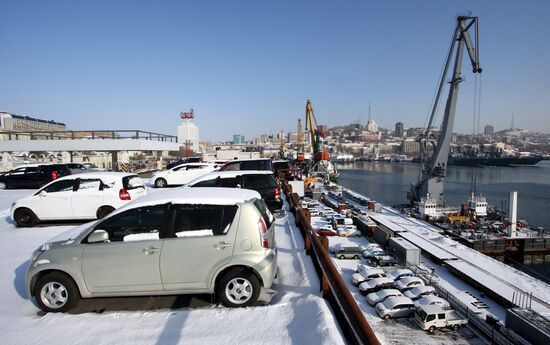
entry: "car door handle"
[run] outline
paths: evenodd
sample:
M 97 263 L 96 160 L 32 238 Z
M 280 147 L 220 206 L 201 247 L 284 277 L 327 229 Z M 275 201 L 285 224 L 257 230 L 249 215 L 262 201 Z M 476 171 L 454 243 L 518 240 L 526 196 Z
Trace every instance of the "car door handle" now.
M 143 253 L 149 255 L 151 255 L 160 250 L 159 248 L 155 248 L 155 247 L 150 246 L 142 249 Z
M 231 246 L 229 243 L 223 242 L 219 242 L 215 244 L 214 243 L 213 247 L 219 250 L 224 249 Z

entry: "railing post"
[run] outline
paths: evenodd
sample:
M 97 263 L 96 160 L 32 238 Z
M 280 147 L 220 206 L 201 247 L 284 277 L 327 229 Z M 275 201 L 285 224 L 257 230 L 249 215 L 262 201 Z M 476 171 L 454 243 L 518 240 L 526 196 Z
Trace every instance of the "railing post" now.
M 326 275 L 323 273 L 321 273 L 321 282 L 320 286 L 323 298 L 326 298 L 330 291 L 330 287 Z M 319 239 L 321 243 L 323 249 L 327 252 L 328 252 L 329 242 L 328 238 L 325 236 L 320 236 Z

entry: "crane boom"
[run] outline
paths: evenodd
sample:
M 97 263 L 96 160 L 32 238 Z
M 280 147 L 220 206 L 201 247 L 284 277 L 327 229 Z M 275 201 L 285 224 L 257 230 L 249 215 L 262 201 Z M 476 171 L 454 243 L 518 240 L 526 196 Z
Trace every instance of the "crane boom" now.
M 443 186 L 449 153 L 457 101 L 459 85 L 463 80 L 461 75 L 462 60 L 465 46 L 468 53 L 474 73 L 482 73 L 479 63 L 478 26 L 478 17 L 458 16 L 457 22 L 443 73 L 440 80 L 437 93 L 426 132 L 420 136 L 421 168 L 421 176 L 416 184 L 411 187 L 408 197 L 411 202 L 419 201 L 421 197 L 428 195 L 437 198 L 439 203 L 443 203 Z M 450 64 L 456 47 L 455 63 L 452 78 L 449 82 L 450 86 L 441 127 L 437 139 L 432 131 L 432 126 L 437 112 L 437 108 Z M 473 44 L 469 31 L 473 25 L 475 29 L 475 45 Z M 429 154 L 433 148 L 433 154 Z

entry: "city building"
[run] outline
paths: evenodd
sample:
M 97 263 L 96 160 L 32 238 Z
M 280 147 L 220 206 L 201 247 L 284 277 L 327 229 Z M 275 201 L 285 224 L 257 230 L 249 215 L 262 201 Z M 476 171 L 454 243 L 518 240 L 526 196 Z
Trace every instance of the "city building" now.
M 395 136 L 398 137 L 403 137 L 404 133 L 404 124 L 401 122 L 397 122 L 395 125 Z
M 488 136 L 493 136 L 494 134 L 494 126 L 490 125 L 486 125 L 484 128 L 484 134 Z
M 180 117 L 183 121 L 178 127 L 178 142 L 180 146 L 187 147 L 191 150 L 195 152 L 200 152 L 199 135 L 199 129 L 194 122 L 194 113 L 191 108 L 190 112 L 181 112 Z
M 401 153 L 410 155 L 417 154 L 420 152 L 420 145 L 418 141 L 411 139 L 407 139 L 402 141 L 401 146 Z
M 232 140 L 233 145 L 244 145 L 246 143 L 244 135 L 236 134 L 234 134 L 233 137 L 233 142 Z
M 371 133 L 377 133 L 378 131 L 378 126 L 374 120 L 369 120 L 367 124 L 367 131 Z
M 5 131 L 66 131 L 67 129 L 65 124 L 50 120 L 45 120 L 26 116 L 11 114 L 7 112 L 0 112 L 0 128 Z

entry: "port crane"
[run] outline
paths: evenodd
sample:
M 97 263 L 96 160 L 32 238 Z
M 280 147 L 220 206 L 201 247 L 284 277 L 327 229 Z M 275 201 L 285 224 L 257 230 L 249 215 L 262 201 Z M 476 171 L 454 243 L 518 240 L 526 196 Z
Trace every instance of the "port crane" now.
M 434 198 L 440 206 L 444 204 L 443 193 L 444 180 L 446 172 L 449 153 L 459 87 L 463 80 L 461 73 L 463 55 L 466 47 L 474 73 L 482 73 L 479 62 L 478 23 L 478 18 L 469 16 L 458 16 L 455 29 L 435 99 L 428 125 L 425 132 L 419 137 L 421 158 L 421 175 L 417 183 L 413 185 L 407 195 L 411 203 L 417 202 L 424 197 Z M 445 79 L 453 58 L 453 54 L 456 49 L 456 54 L 454 58 L 454 68 L 452 76 L 449 82 L 450 86 L 440 130 L 437 138 L 432 129 Z M 474 30 L 474 42 L 469 33 L 470 29 Z
M 298 118 L 297 127 L 297 155 L 296 160 L 299 162 L 303 162 L 305 158 L 304 155 L 304 142 L 302 128 L 301 120 L 302 119 Z
M 306 103 L 305 131 L 309 132 L 313 155 L 313 159 L 308 169 L 308 173 L 310 177 L 319 177 L 328 182 L 333 175 L 330 171 L 330 155 L 328 151 L 322 149 L 321 142 L 321 138 L 325 138 L 325 134 L 320 130 L 315 116 L 314 114 L 312 105 L 310 100 L 308 99 Z

